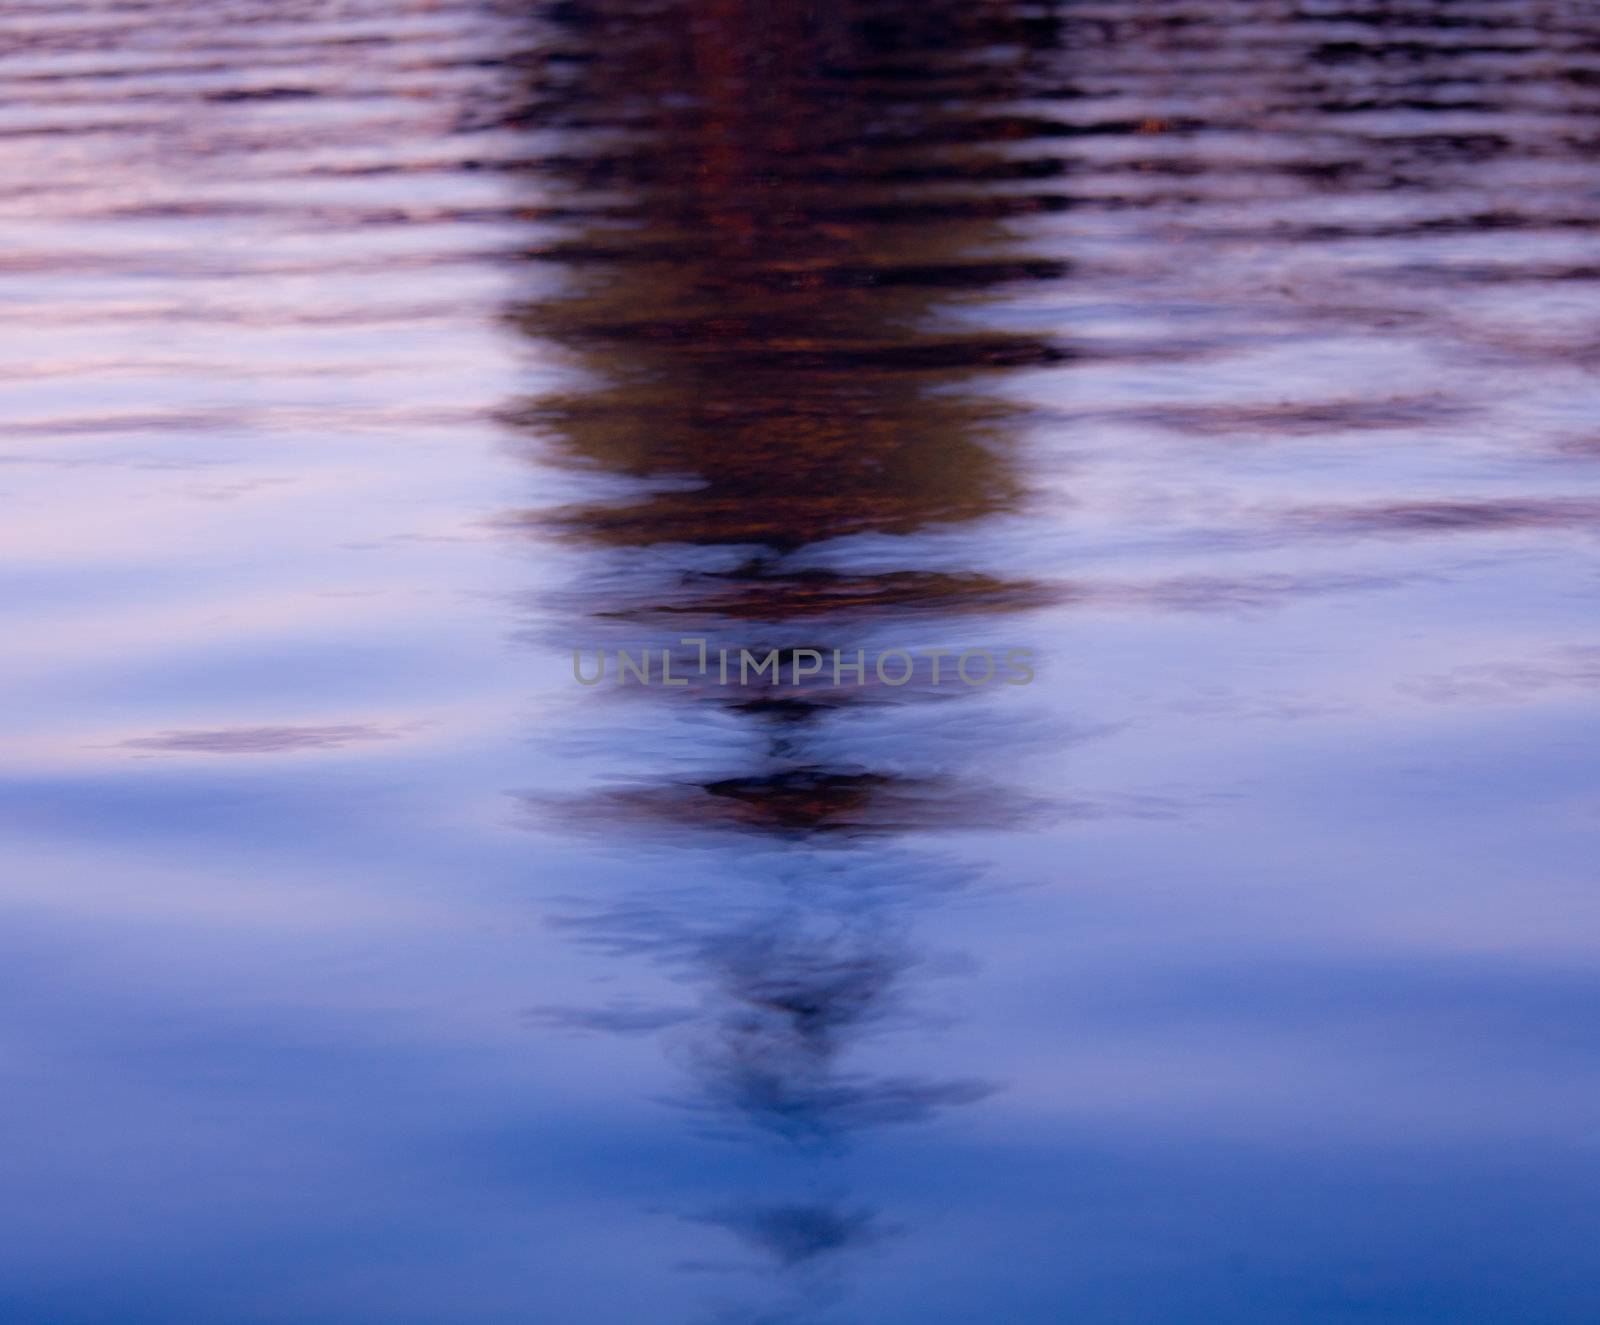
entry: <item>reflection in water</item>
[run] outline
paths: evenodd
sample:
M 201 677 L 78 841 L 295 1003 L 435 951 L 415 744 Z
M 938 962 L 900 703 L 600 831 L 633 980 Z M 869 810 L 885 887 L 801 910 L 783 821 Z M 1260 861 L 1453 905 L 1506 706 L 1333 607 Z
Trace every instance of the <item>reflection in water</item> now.
M 507 411 L 533 440 L 586 472 L 630 480 L 630 487 L 556 510 L 532 510 L 509 521 L 589 550 L 568 638 L 605 643 L 650 630 L 690 637 L 712 652 L 871 649 L 898 618 L 912 619 L 923 638 L 947 636 L 965 616 L 987 620 L 990 632 L 1054 597 L 1048 586 L 952 563 L 959 531 L 1018 507 L 1023 490 L 1005 428 L 1015 412 L 986 380 L 1009 367 L 1052 365 L 1068 351 L 1035 335 L 984 328 L 979 310 L 992 290 L 1063 278 L 1068 264 L 1020 250 L 1000 218 L 1034 203 L 999 186 L 1038 171 L 1011 151 L 1050 126 L 1002 112 L 1023 94 L 1034 59 L 1056 39 L 1020 5 L 854 0 L 829 6 L 772 5 L 751 0 L 566 5 L 551 13 L 554 59 L 531 91 L 539 124 L 564 131 L 568 150 L 539 164 L 532 179 L 562 206 L 549 240 L 526 256 L 562 274 L 559 288 L 516 309 L 516 323 L 531 336 L 560 347 L 583 382 Z M 693 890 L 677 910 L 642 904 L 650 891 L 574 922 L 589 937 L 671 962 L 700 990 L 698 1011 L 546 1011 L 558 1023 L 627 1032 L 669 1026 L 697 1088 L 689 1103 L 724 1131 L 771 1134 L 815 1159 L 802 1191 L 777 1191 L 697 1218 L 732 1230 L 783 1268 L 809 1267 L 880 1235 L 878 1218 L 847 1195 L 818 1200 L 827 1154 L 863 1126 L 910 1123 L 984 1096 L 982 1081 L 875 1074 L 856 1065 L 863 1039 L 910 1014 L 922 965 L 909 916 L 960 879 L 925 853 L 888 854 L 867 842 L 912 829 L 1015 824 L 1026 808 L 1015 794 L 968 776 L 920 773 L 914 734 L 892 737 L 906 709 L 961 695 L 931 684 L 695 684 L 682 695 L 654 689 L 641 704 L 715 704 L 735 720 L 748 753 L 715 774 L 687 780 L 641 772 L 633 785 L 553 807 L 580 823 L 617 824 L 657 848 L 728 834 L 721 850 L 743 857 L 746 891 L 736 899 Z M 890 715 L 869 762 L 844 760 L 837 752 L 853 716 L 869 710 Z M 871 537 L 876 567 L 842 565 L 835 540 Z M 993 765 L 1000 756 L 976 727 L 966 729 L 962 763 Z M 695 679 L 697 643 L 676 646 L 676 671 Z M 915 536 L 942 530 L 938 559 Z
M 1595 1111 L 1592 725 L 1600 680 L 1596 636 L 1600 5 L 1549 0 L 0 0 L 5 346 L 3 741 L 7 1122 L 0 1134 L 0 1321 L 57 1325 L 651 1325 L 695 1319 L 706 1285 L 765 1275 L 732 1320 L 1283 1325 L 1593 1325 Z M 863 651 L 1033 647 L 1036 686 L 713 684 L 691 666 L 700 649 Z M 569 651 L 671 646 L 684 689 L 573 684 Z M 565 909 L 551 931 L 521 926 L 530 892 Z

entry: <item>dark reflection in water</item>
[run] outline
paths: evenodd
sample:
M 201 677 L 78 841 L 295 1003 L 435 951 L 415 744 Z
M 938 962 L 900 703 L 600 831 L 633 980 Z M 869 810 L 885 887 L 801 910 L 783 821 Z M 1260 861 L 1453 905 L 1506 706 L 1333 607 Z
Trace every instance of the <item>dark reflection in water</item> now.
M 1028 251 L 1001 226 L 1004 213 L 1039 203 L 996 187 L 1038 170 L 1004 151 L 1056 127 L 1001 109 L 1029 88 L 1038 56 L 1056 45 L 1059 27 L 1018 5 L 860 0 L 820 7 L 719 0 L 622 1 L 548 10 L 554 42 L 523 121 L 565 131 L 569 149 L 531 172 L 564 210 L 551 240 L 525 256 L 562 273 L 560 287 L 516 309 L 517 326 L 568 354 L 582 388 L 526 401 L 507 413 L 543 454 L 632 482 L 619 496 L 512 516 L 533 534 L 575 540 L 591 561 L 565 629 L 590 647 L 659 635 L 674 648 L 678 673 L 697 681 L 692 636 L 710 649 L 871 650 L 899 616 L 935 646 L 964 618 L 987 618 L 991 633 L 1057 596 L 1047 585 L 952 564 L 950 535 L 1020 506 L 1025 490 L 1005 432 L 1016 415 L 987 384 L 996 372 L 1065 362 L 1069 350 L 1043 337 L 985 328 L 975 310 L 997 288 L 1063 279 L 1070 265 Z M 544 808 L 660 848 L 723 833 L 746 878 L 738 897 L 692 888 L 676 907 L 649 903 L 652 888 L 571 922 L 576 933 L 672 964 L 700 993 L 698 1010 L 544 1010 L 552 1023 L 628 1033 L 669 1027 L 696 1092 L 687 1102 L 722 1131 L 766 1133 L 817 1157 L 792 1190 L 691 1217 L 731 1230 L 782 1268 L 800 1268 L 881 1236 L 879 1215 L 847 1194 L 817 1200 L 830 1154 L 857 1128 L 917 1122 L 990 1093 L 985 1082 L 876 1073 L 860 1065 L 868 1037 L 912 1016 L 924 965 L 912 916 L 962 878 L 925 849 L 897 854 L 886 842 L 903 831 L 1015 825 L 1029 813 L 1020 796 L 962 773 L 923 775 L 913 734 L 891 737 L 903 710 L 951 698 L 949 662 L 942 691 L 926 673 L 907 686 L 699 682 L 683 695 L 644 690 L 641 706 L 712 705 L 736 717 L 747 750 L 714 775 L 673 779 L 642 767 L 632 785 Z M 838 729 L 869 709 L 892 715 L 869 762 L 840 758 Z M 875 569 L 851 569 L 816 553 L 848 535 L 884 539 Z M 962 763 L 992 767 L 1003 749 L 976 724 L 964 727 Z M 931 529 L 947 534 L 939 561 L 914 536 Z
M 8 1112 L 0 1137 L 0 1321 L 60 1325 L 654 1325 L 727 1295 L 730 1319 L 1277 1325 L 1592 1325 L 1597 1060 L 1592 1033 L 1596 530 L 1600 5 L 1565 0 L 51 0 L 2 0 L 0 164 L 10 336 L 0 460 L 5 561 L 5 861 Z M 1040 685 L 969 689 L 922 666 L 906 683 L 719 685 L 694 669 L 699 650 L 862 651 L 1035 647 Z M 653 646 L 690 685 L 582 688 L 566 677 L 570 651 Z M 530 892 L 562 917 L 549 933 L 520 927 Z

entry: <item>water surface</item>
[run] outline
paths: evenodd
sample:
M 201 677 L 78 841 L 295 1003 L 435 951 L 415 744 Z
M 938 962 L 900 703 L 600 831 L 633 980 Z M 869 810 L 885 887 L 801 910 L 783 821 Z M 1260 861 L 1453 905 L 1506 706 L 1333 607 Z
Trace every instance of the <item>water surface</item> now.
M 610 1322 L 1591 1323 L 1600 1105 L 1594 889 L 1600 366 L 1600 14 L 1552 0 L 1020 4 L 1012 0 L 573 0 L 569 3 L 0 3 L 6 406 L 2 441 L 7 1017 L 0 1316 L 23 1325 L 606 1325 Z M 699 649 L 917 655 L 907 683 L 717 684 Z M 670 648 L 685 687 L 576 683 L 572 653 Z M 1031 684 L 934 682 L 936 650 L 1032 651 Z

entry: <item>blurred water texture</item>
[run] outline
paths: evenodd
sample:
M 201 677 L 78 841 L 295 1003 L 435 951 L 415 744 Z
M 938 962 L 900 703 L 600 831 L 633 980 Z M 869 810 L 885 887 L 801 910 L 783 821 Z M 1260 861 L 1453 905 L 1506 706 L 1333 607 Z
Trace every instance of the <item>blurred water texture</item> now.
M 1600 1044 L 1595 1041 L 1600 399 L 1600 8 L 1573 0 L 561 0 L 0 1 L 0 280 L 5 284 L 3 600 L 5 1104 L 0 1319 L 20 1325 L 587 1325 L 648 1322 L 1588 1325 L 1599 1317 Z M 1035 651 L 1031 686 L 903 685 L 577 686 L 572 649 L 700 648 Z

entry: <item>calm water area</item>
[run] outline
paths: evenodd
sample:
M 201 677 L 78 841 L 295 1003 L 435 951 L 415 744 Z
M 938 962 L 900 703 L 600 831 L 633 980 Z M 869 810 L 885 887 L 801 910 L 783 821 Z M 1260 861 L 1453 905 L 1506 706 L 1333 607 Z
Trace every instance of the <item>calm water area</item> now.
M 1600 5 L 1561 0 L 0 0 L 0 903 L 0 1323 L 22 1325 L 1588 1325 L 1600 1319 L 1600 851 Z M 617 650 L 668 657 L 678 686 L 618 679 Z M 722 683 L 715 658 L 745 650 L 784 671 Z

